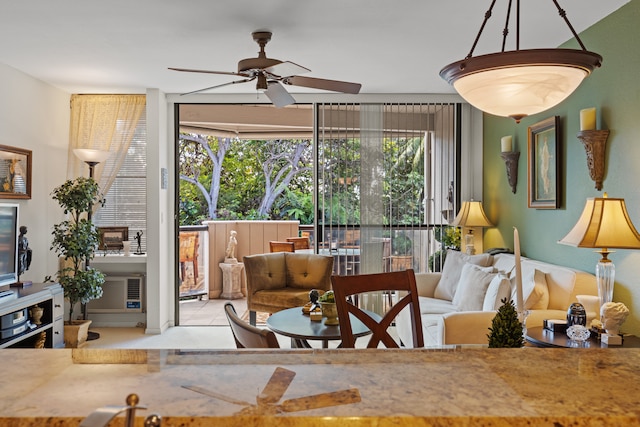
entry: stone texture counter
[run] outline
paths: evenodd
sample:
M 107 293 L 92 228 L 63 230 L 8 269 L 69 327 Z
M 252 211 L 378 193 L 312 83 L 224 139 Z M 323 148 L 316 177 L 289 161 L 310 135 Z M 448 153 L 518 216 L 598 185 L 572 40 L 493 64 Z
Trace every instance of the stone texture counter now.
M 148 409 L 136 411 L 136 426 L 142 426 L 145 417 L 153 412 L 162 415 L 162 426 L 311 426 L 480 426 L 640 426 L 640 349 L 502 349 L 468 348 L 444 350 L 319 350 L 221 351 L 48 349 L 44 350 L 10 349 L 0 351 L 4 367 L 0 380 L 0 424 L 21 427 L 40 425 L 77 425 L 97 408 L 109 405 L 123 405 L 127 394 L 136 393 Z M 109 425 L 124 425 L 124 418 L 119 417 Z

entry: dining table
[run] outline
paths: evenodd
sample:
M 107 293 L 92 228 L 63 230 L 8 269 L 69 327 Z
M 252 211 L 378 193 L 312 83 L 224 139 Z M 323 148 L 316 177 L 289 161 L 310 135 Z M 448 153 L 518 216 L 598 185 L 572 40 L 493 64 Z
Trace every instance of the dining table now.
M 322 341 L 322 348 L 329 348 L 329 341 L 336 340 L 341 340 L 340 325 L 325 325 L 325 317 L 318 321 L 311 321 L 309 314 L 304 313 L 301 307 L 295 307 L 276 312 L 269 316 L 266 322 L 267 327 L 274 332 L 291 338 L 291 348 L 313 348 L 309 343 L 310 340 Z M 361 321 L 351 314 L 350 315 L 351 323 L 353 334 L 357 338 L 371 334 L 371 332 Z M 381 317 L 373 312 L 365 310 L 368 315 L 377 320 Z

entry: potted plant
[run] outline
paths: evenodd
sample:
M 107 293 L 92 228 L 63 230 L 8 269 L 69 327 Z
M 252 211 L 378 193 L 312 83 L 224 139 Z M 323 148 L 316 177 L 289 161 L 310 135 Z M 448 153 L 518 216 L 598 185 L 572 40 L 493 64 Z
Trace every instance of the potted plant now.
M 319 297 L 318 301 L 321 305 L 322 313 L 326 318 L 324 322 L 325 325 L 338 325 L 339 323 L 337 310 L 334 293 L 331 289 L 323 294 Z
M 61 266 L 57 273 L 57 279 L 64 291 L 64 296 L 69 302 L 69 316 L 65 323 L 65 342 L 68 347 L 80 345 L 86 340 L 90 320 L 76 321 L 73 317 L 74 309 L 78 303 L 85 304 L 91 300 L 102 297 L 102 286 L 105 280 L 103 273 L 90 267 L 87 261 L 93 258 L 99 242 L 99 235 L 92 222 L 89 213 L 96 203 L 104 203 L 98 184 L 93 178 L 86 178 L 80 177 L 66 182 L 53 190 L 53 199 L 59 203 L 68 217 L 65 221 L 55 225 L 52 233 L 53 239 L 51 247 L 62 259 Z M 77 336 L 75 329 L 80 329 L 81 336 Z

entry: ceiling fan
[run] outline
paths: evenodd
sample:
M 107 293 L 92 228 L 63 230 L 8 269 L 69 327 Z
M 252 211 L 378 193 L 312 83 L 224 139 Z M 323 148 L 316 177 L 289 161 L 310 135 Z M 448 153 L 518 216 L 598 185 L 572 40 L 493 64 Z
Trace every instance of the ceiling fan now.
M 282 84 L 353 94 L 358 94 L 362 84 L 302 76 L 298 75 L 312 71 L 290 61 L 281 61 L 277 59 L 267 58 L 265 51 L 265 46 L 271 39 L 272 33 L 268 31 L 257 31 L 252 33 L 253 38 L 261 48 L 257 58 L 249 58 L 238 61 L 238 72 L 231 72 L 191 69 L 169 67 L 170 70 L 185 72 L 190 72 L 229 75 L 244 77 L 243 79 L 229 82 L 181 94 L 186 95 L 235 84 L 244 83 L 256 80 L 256 90 L 264 92 L 276 107 L 282 107 L 295 103 L 294 99 L 286 90 Z
M 222 393 L 216 392 L 196 385 L 182 385 L 183 388 L 233 404 L 245 407 L 236 413 L 236 415 L 272 415 L 290 412 L 295 412 L 361 402 L 360 390 L 354 388 L 294 398 L 285 400 L 278 404 L 296 375 L 296 372 L 277 366 L 261 393 L 256 398 L 256 404 L 251 403 L 236 399 Z

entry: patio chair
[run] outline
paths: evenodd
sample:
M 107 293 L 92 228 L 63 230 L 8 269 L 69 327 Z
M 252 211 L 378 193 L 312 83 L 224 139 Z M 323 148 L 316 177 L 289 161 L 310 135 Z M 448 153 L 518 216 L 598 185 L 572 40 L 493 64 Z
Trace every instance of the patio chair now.
M 269 244 L 270 248 L 270 252 L 295 252 L 295 245 L 293 242 L 281 241 L 270 241 Z
M 416 282 L 414 273 L 412 269 L 402 271 L 346 276 L 332 276 L 331 279 L 337 307 L 342 343 L 342 348 L 355 348 L 355 343 L 349 315 L 351 313 L 369 328 L 372 332 L 367 347 L 376 349 L 381 343 L 388 348 L 397 348 L 401 345 L 389 334 L 388 329 L 405 306 L 410 306 L 412 329 L 413 347 L 423 347 L 424 343 Z M 358 294 L 373 292 L 387 292 L 389 291 L 401 292 L 403 296 L 378 321 L 350 301 Z
M 224 305 L 225 312 L 238 349 L 245 348 L 280 348 L 275 333 L 269 330 L 255 327 L 243 321 L 237 314 L 235 308 L 232 303 L 228 302 Z
M 181 273 L 181 278 L 184 283 L 186 276 L 186 262 L 191 262 L 193 265 L 193 273 L 194 287 L 196 287 L 198 282 L 198 261 L 197 257 L 199 248 L 199 233 L 197 232 L 179 232 L 179 258 Z
M 294 243 L 294 249 L 297 250 L 306 249 L 310 249 L 310 245 L 309 238 L 307 237 L 288 237 L 285 241 Z

